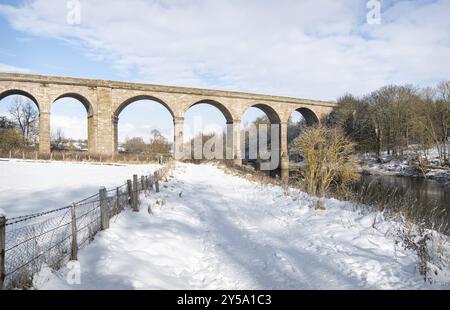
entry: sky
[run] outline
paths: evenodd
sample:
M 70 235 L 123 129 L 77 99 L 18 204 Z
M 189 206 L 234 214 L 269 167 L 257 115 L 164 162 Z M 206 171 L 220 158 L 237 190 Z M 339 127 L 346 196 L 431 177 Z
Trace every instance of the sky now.
M 148 83 L 252 92 L 312 99 L 333 100 L 346 93 L 361 95 L 388 84 L 411 84 L 419 87 L 430 86 L 449 78 L 450 66 L 450 0 L 393 1 L 389 0 L 249 0 L 243 1 L 227 0 L 152 0 L 50 0 L 8 1 L 0 0 L 0 71 L 7 71 Z M 133 136 L 148 137 L 152 128 L 160 129 L 168 138 L 174 128 L 166 109 L 153 101 L 133 103 L 122 112 L 119 119 L 119 136 L 121 140 Z M 59 127 L 69 136 L 76 138 L 86 136 L 86 112 L 81 104 L 69 99 L 63 99 L 53 105 L 52 112 L 52 131 Z M 186 116 L 187 127 L 191 126 L 195 117 L 201 115 L 204 123 L 225 125 L 225 120 L 218 110 L 208 105 L 200 105 L 189 110 Z M 243 116 L 243 124 L 263 113 L 254 109 Z M 5 113 L 7 103 L 0 102 L 0 113 Z

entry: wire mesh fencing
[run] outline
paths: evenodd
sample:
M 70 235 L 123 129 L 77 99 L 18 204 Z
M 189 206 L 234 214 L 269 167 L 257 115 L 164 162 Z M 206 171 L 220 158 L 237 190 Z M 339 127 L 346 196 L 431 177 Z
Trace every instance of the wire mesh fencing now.
M 77 259 L 78 250 L 93 241 L 96 233 L 109 227 L 109 220 L 117 215 L 128 206 L 135 211 L 139 211 L 138 197 L 141 192 L 151 189 L 159 190 L 159 182 L 166 177 L 174 163 L 170 162 L 152 174 L 139 177 L 133 175 L 133 181 L 129 180 L 121 186 L 107 190 L 103 188 L 96 194 L 65 207 L 7 219 L 0 217 L 0 289 L 27 288 L 32 287 L 33 277 L 45 265 L 58 271 L 67 261 Z
M 0 158 L 18 159 L 27 160 L 45 160 L 64 161 L 87 162 L 118 163 L 118 162 L 129 163 L 144 163 L 157 162 L 160 164 L 168 163 L 173 157 L 168 153 L 161 153 L 155 152 L 143 154 L 124 153 L 114 154 L 109 156 L 90 154 L 86 151 L 59 151 L 53 150 L 49 153 L 41 154 L 36 150 L 30 149 L 0 149 Z

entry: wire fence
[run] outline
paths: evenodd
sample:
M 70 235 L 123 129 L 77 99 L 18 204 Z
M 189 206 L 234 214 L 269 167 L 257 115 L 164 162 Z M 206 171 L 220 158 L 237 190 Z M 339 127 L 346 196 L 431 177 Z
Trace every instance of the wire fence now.
M 76 260 L 78 251 L 92 241 L 98 231 L 109 228 L 109 220 L 117 215 L 127 207 L 131 207 L 135 211 L 139 211 L 139 193 L 149 190 L 159 191 L 159 182 L 168 175 L 173 166 L 173 162 L 169 162 L 151 175 L 138 177 L 134 175 L 133 180 L 129 180 L 120 186 L 109 190 L 103 188 L 96 194 L 65 207 L 7 219 L 0 217 L 0 289 L 31 288 L 34 276 L 45 265 L 57 270 L 70 260 Z
M 85 151 L 52 151 L 47 154 L 41 154 L 35 150 L 29 150 L 17 149 L 9 150 L 0 149 L 0 158 L 31 160 L 45 160 L 64 161 L 87 162 L 116 163 L 138 163 L 159 162 L 160 164 L 164 164 L 168 162 L 172 159 L 172 155 L 169 153 L 159 153 L 155 152 L 138 154 L 128 153 L 120 153 L 111 155 L 91 154 Z

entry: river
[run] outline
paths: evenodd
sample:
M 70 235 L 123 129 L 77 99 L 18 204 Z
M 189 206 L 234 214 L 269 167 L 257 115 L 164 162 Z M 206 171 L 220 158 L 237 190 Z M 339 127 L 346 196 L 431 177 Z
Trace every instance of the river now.
M 404 176 L 370 175 L 362 174 L 359 182 L 355 185 L 355 189 L 358 193 L 362 186 L 363 187 L 371 186 L 371 193 L 365 201 L 369 204 L 384 197 L 390 196 L 394 190 L 402 194 L 412 195 L 417 199 L 413 207 L 422 208 L 432 208 L 436 207 L 442 210 L 446 210 L 448 221 L 450 225 L 450 187 L 449 183 L 440 182 L 435 180 L 412 177 Z M 295 180 L 297 175 L 298 169 L 293 169 L 290 174 L 293 181 Z
M 366 185 L 376 186 L 379 191 L 379 195 L 385 195 L 389 190 L 396 189 L 402 192 L 408 192 L 414 195 L 417 200 L 417 204 L 424 206 L 432 207 L 436 206 L 441 209 L 445 209 L 450 217 L 450 185 L 445 183 L 433 180 L 420 178 L 410 177 L 389 176 L 369 175 L 361 175 L 360 185 L 368 186 Z

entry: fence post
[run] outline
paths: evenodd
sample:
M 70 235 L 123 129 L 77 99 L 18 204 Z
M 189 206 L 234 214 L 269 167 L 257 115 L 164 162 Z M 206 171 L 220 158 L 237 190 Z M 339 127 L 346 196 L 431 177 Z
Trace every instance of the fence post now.
M 12 157 L 12 152 L 13 151 L 9 150 L 9 159 L 13 158 Z
M 160 192 L 159 185 L 159 175 L 158 171 L 155 171 L 154 175 L 155 179 L 155 190 L 157 193 Z
M 119 196 L 120 198 L 119 191 L 119 187 L 117 187 L 116 190 L 116 212 L 119 213 L 120 205 Z
M 6 233 L 6 219 L 4 215 L 0 215 L 0 290 L 3 290 L 3 288 L 5 277 L 6 272 L 5 269 L 5 253 Z
M 139 212 L 138 199 L 138 177 L 135 173 L 135 175 L 133 175 L 133 185 L 132 204 L 132 208 L 134 212 Z
M 0 290 L 3 290 L 4 283 L 6 271 L 5 270 L 5 253 L 6 233 L 6 219 L 4 215 L 0 215 Z
M 131 206 L 132 204 L 133 197 L 132 194 L 133 196 L 132 189 L 132 182 L 131 180 L 127 180 L 127 185 L 128 197 L 128 201 Z
M 143 175 L 141 175 L 141 190 L 145 190 L 145 180 Z
M 153 189 L 153 183 L 152 176 L 149 176 L 148 185 L 149 192 L 150 191 L 154 190 Z
M 108 210 L 107 195 L 106 188 L 104 187 L 102 187 L 99 192 L 100 201 L 101 221 L 101 230 L 104 230 L 109 228 L 109 217 Z
M 78 251 L 77 234 L 76 214 L 76 206 L 74 202 L 71 206 L 71 216 L 72 220 L 71 222 L 72 230 L 72 234 L 71 253 L 71 260 L 78 260 L 77 255 Z

